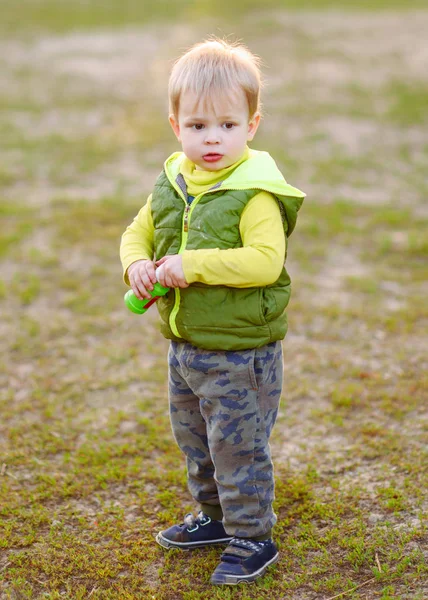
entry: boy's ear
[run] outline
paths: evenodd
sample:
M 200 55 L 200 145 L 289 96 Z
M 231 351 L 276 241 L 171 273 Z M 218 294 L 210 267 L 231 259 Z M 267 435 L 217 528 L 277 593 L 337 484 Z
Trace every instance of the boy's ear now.
M 249 122 L 248 129 L 247 141 L 252 141 L 255 135 L 257 130 L 260 123 L 261 116 L 259 112 L 256 112 L 253 116 Z
M 179 142 L 180 140 L 180 128 L 178 122 L 178 121 L 174 115 L 175 114 L 170 114 L 169 117 L 169 121 L 172 128 Z

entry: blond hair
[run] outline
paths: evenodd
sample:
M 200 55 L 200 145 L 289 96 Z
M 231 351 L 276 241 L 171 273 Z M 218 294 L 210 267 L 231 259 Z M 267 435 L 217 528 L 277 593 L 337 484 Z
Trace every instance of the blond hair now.
M 178 118 L 181 95 L 189 90 L 194 93 L 205 102 L 213 92 L 219 92 L 231 95 L 238 87 L 242 89 L 247 99 L 250 119 L 260 108 L 260 90 L 262 85 L 260 67 L 260 59 L 250 52 L 248 48 L 237 42 L 233 43 L 214 37 L 210 38 L 193 46 L 176 61 L 171 72 L 168 89 L 170 113 Z

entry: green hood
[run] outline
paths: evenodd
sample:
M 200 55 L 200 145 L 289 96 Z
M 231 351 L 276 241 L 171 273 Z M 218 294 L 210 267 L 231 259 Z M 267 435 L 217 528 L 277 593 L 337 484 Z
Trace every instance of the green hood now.
M 288 225 L 286 229 L 287 237 L 291 234 L 295 227 L 298 213 L 306 194 L 300 190 L 288 184 L 279 170 L 273 158 L 266 151 L 258 151 L 250 149 L 250 157 L 240 165 L 222 182 L 215 187 L 216 191 L 227 190 L 237 190 L 260 189 L 271 193 L 277 197 L 283 207 L 282 213 L 286 220 Z M 164 167 L 166 175 L 173 186 L 177 188 L 176 180 L 180 172 L 180 166 L 185 157 L 184 152 L 175 152 L 165 162 Z

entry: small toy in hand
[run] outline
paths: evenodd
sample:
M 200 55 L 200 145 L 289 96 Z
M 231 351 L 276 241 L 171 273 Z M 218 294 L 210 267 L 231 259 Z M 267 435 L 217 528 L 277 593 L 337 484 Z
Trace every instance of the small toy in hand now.
M 128 290 L 124 297 L 125 303 L 129 310 L 130 310 L 136 314 L 144 314 L 150 306 L 156 302 L 160 297 L 165 295 L 169 290 L 169 288 L 162 286 L 159 282 L 155 282 L 153 290 L 149 293 L 153 296 L 149 299 L 145 298 L 141 300 L 137 298 L 132 290 Z

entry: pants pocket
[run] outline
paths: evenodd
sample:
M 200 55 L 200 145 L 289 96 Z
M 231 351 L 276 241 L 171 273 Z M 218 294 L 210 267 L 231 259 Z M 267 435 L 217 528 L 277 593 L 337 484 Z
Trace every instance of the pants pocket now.
M 249 361 L 249 373 L 250 381 L 252 388 L 254 391 L 258 391 L 259 387 L 256 374 L 256 369 L 255 365 L 256 357 L 256 350 L 252 350 L 252 355 Z

